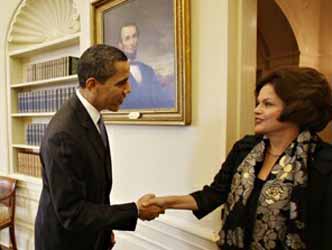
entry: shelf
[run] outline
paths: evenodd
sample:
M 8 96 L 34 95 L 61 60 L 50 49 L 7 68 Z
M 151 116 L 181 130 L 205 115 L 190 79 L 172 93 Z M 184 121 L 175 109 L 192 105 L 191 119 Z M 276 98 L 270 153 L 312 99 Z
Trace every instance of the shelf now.
M 12 146 L 13 148 L 22 149 L 28 149 L 36 151 L 39 151 L 39 146 L 34 145 L 22 144 L 13 144 Z
M 32 46 L 28 48 L 20 49 L 12 51 L 9 52 L 9 56 L 12 57 L 22 58 L 29 57 L 33 55 L 41 53 L 46 51 L 53 50 L 57 48 L 67 47 L 72 45 L 79 44 L 80 38 L 80 33 L 75 33 L 77 34 L 68 35 L 62 38 L 47 42 Z
M 20 181 L 21 181 L 37 184 L 42 184 L 42 181 L 40 177 L 35 177 L 21 174 L 17 173 L 13 173 L 8 176 L 15 179 L 16 179 Z
M 12 113 L 11 116 L 14 117 L 50 117 L 54 115 L 56 113 L 54 112 L 47 112 L 43 113 Z
M 60 77 L 49 79 L 40 80 L 36 81 L 28 82 L 17 84 L 15 84 L 11 85 L 11 88 L 21 88 L 29 86 L 38 86 L 54 84 L 54 83 L 58 84 L 65 83 L 79 79 L 77 75 L 69 75 L 71 76 Z

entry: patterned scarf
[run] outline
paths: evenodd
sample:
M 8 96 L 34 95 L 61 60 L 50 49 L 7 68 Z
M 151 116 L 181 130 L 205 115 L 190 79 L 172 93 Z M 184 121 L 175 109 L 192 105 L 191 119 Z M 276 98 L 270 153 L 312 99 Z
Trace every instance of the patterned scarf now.
M 291 143 L 272 169 L 269 177 L 264 184 L 259 195 L 253 232 L 252 239 L 249 246 L 245 246 L 245 228 L 247 219 L 246 206 L 248 200 L 254 187 L 255 179 L 255 167 L 257 163 L 264 161 L 264 153 L 268 141 L 266 137 L 252 149 L 239 166 L 232 180 L 231 189 L 224 207 L 224 214 L 223 221 L 225 222 L 220 232 L 220 239 L 218 243 L 222 250 L 234 249 L 239 250 L 243 249 L 260 250 L 271 250 L 282 249 L 293 250 L 306 249 L 304 238 L 304 211 L 305 189 L 307 181 L 307 167 L 308 157 L 314 152 L 317 141 L 317 135 L 311 135 L 309 131 L 304 131 Z

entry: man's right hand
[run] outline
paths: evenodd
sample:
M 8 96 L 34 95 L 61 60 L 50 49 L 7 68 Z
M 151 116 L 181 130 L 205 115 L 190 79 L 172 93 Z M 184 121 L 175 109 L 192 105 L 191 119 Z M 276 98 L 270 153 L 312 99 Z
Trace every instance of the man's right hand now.
M 137 201 L 138 215 L 138 217 L 142 220 L 147 220 L 149 221 L 154 219 L 160 215 L 158 214 L 162 214 L 164 213 L 164 209 L 156 205 L 144 206 L 144 203 L 147 203 L 150 199 L 155 198 L 155 195 L 153 194 L 147 194 L 143 196 Z

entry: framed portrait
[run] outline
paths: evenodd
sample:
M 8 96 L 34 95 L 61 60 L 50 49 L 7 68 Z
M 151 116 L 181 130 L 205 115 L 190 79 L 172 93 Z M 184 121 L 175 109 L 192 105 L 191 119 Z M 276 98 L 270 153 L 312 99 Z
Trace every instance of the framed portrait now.
M 190 0 L 96 0 L 91 3 L 92 12 L 92 37 L 93 43 L 104 43 L 119 48 L 127 55 L 130 66 L 130 73 L 129 82 L 131 86 L 131 93 L 127 95 L 118 112 L 103 112 L 105 121 L 111 123 L 135 124 L 170 125 L 187 125 L 191 123 L 191 55 L 190 32 Z

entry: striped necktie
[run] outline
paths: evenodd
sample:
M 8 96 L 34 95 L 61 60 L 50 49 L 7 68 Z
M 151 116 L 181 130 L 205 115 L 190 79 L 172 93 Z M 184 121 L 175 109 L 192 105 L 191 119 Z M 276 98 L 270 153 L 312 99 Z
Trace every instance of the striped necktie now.
M 105 127 L 104 122 L 101 116 L 100 119 L 98 121 L 98 126 L 100 130 L 100 134 L 105 147 L 107 148 L 107 132 Z

